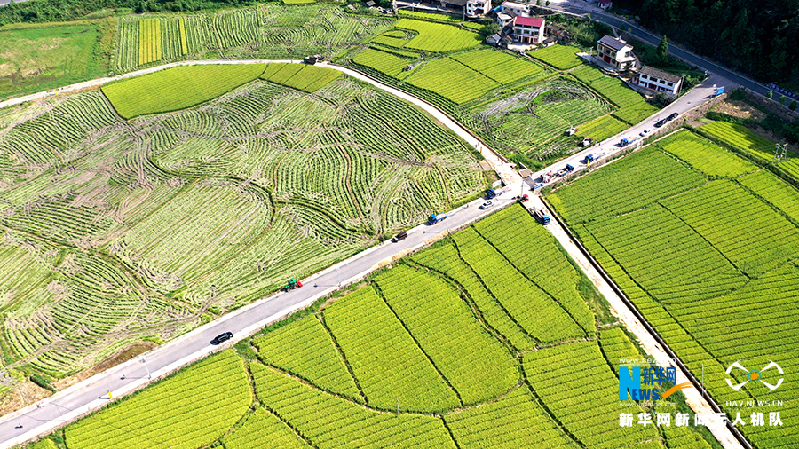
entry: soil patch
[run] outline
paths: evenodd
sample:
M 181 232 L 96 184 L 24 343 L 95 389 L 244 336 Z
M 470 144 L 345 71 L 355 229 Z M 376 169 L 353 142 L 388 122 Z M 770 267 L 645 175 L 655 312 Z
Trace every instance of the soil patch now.
M 725 114 L 744 119 L 750 119 L 759 123 L 765 119 L 765 114 L 753 106 L 745 102 L 737 100 L 726 99 L 725 101 L 719 103 L 711 109 L 715 112 Z
M 59 391 L 67 388 L 92 376 L 120 364 L 133 358 L 158 346 L 154 342 L 141 341 L 135 342 L 121 349 L 93 367 L 54 383 L 54 387 Z
M 32 382 L 24 382 L 0 394 L 0 416 L 11 413 L 24 407 L 35 403 L 50 396 L 51 392 L 38 386 Z

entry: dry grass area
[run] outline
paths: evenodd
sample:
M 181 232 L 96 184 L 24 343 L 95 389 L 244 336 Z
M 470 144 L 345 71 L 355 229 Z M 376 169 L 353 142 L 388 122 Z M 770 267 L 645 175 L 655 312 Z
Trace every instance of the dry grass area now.
M 714 112 L 725 114 L 745 119 L 751 119 L 760 123 L 766 116 L 763 112 L 745 102 L 737 100 L 728 99 L 712 107 Z
M 159 345 L 148 341 L 141 341 L 132 343 L 113 354 L 98 364 L 88 369 L 54 383 L 54 387 L 60 391 L 67 388 L 88 378 L 136 357 L 141 354 L 153 349 Z

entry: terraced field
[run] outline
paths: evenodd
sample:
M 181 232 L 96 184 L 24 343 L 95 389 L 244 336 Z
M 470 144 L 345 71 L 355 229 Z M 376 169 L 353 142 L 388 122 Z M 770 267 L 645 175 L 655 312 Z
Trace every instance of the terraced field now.
M 275 290 L 290 277 L 303 277 L 374 244 L 384 236 L 420 223 L 430 212 L 449 209 L 454 203 L 485 189 L 485 179 L 470 148 L 418 110 L 392 96 L 326 69 L 301 65 L 252 66 L 202 66 L 218 80 L 227 79 L 225 71 L 261 74 L 282 84 L 256 79 L 204 105 L 166 114 L 144 111 L 146 91 L 178 79 L 169 70 L 125 82 L 147 81 L 146 86 L 117 84 L 127 93 L 106 99 L 100 91 L 79 93 L 20 108 L 2 118 L 0 149 L 0 220 L 3 226 L 0 253 L 0 310 L 3 326 L 0 350 L 8 367 L 60 378 L 94 364 L 116 350 L 140 339 L 165 340 Z M 139 108 L 140 117 L 125 121 L 113 109 L 124 111 Z M 296 69 L 297 74 L 283 74 L 284 69 Z
M 234 58 L 259 58 L 272 59 L 301 58 L 318 52 L 329 57 L 383 31 L 390 26 L 394 20 L 374 17 L 349 15 L 341 6 L 312 4 L 304 5 L 297 4 L 314 2 L 304 1 L 293 5 L 265 4 L 253 7 L 216 12 L 184 14 L 132 15 L 120 17 L 117 23 L 116 69 L 123 72 L 134 70 L 140 66 L 156 62 L 162 63 L 182 59 L 202 59 L 207 56 Z
M 121 429 L 132 429 L 127 448 L 168 447 L 193 448 L 208 444 L 231 449 L 270 446 L 294 448 L 504 448 L 533 447 L 570 448 L 711 448 L 694 429 L 641 426 L 629 428 L 618 426 L 617 377 L 619 359 L 642 356 L 621 327 L 597 319 L 591 308 L 601 307 L 596 296 L 583 297 L 579 285 L 582 279 L 552 236 L 518 205 L 491 216 L 400 262 L 301 318 L 274 326 L 246 342 L 212 357 L 135 396 L 65 428 L 66 449 L 96 447 L 107 434 L 113 448 Z M 208 408 L 185 414 L 187 405 L 201 393 L 216 399 L 225 416 L 208 426 L 196 426 Z M 152 441 L 142 443 L 150 421 L 134 412 L 150 404 L 169 425 Z M 254 390 L 240 391 L 245 371 L 250 377 Z M 649 413 L 651 409 L 624 406 L 624 413 Z M 168 390 L 181 396 L 171 404 L 163 404 Z M 529 297 L 538 313 L 529 315 Z
M 799 292 L 799 223 L 796 219 L 799 191 L 762 165 L 758 166 L 700 136 L 685 130 L 671 136 L 549 194 L 549 201 L 614 280 L 694 374 L 703 373 L 703 385 L 733 420 L 738 413 L 749 418 L 752 409 L 730 405 L 727 401 L 759 400 L 780 402 L 762 411 L 792 418 L 799 408 L 796 398 L 796 352 L 799 346 L 792 323 L 799 315 L 794 299 Z M 796 447 L 799 439 L 785 417 L 781 424 L 737 425 L 756 447 Z M 766 388 L 765 383 L 748 383 L 740 390 L 732 390 L 725 381 L 725 370 L 737 361 L 750 370 L 760 370 L 774 361 L 785 373 L 772 368 L 761 371 L 759 380 L 775 385 L 785 378 L 779 389 Z M 719 122 L 705 131 L 730 144 L 735 151 L 755 151 L 751 146 L 739 143 L 747 133 Z M 730 375 L 734 384 L 750 380 L 736 368 Z
M 357 53 L 345 55 L 342 59 L 374 77 L 425 98 L 454 116 L 505 155 L 528 166 L 541 167 L 543 161 L 550 161 L 575 151 L 584 136 L 600 140 L 610 137 L 654 113 L 658 109 L 646 103 L 641 95 L 631 90 L 618 79 L 605 76 L 597 69 L 582 65 L 582 60 L 575 55 L 576 47 L 557 45 L 530 52 L 528 58 L 497 50 L 470 50 L 464 43 L 468 34 L 475 34 L 452 23 L 429 23 L 401 18 L 393 29 L 371 39 L 369 47 Z M 573 126 L 578 129 L 578 137 L 566 135 Z

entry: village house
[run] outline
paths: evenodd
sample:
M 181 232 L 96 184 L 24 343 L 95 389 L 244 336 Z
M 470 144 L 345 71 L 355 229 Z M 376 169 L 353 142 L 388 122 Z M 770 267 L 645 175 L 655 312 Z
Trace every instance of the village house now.
M 683 77 L 654 68 L 646 66 L 639 70 L 637 77 L 634 81 L 636 85 L 655 91 L 665 91 L 675 95 L 679 94 L 683 81 Z
M 612 8 L 613 2 L 612 4 L 612 0 L 599 0 L 598 2 L 598 6 L 604 10 L 606 10 L 610 8 Z
M 597 58 L 622 71 L 632 69 L 638 67 L 638 60 L 633 51 L 633 47 L 619 38 L 615 38 L 605 34 L 597 43 Z
M 484 16 L 487 12 L 491 10 L 491 0 L 469 0 L 466 4 L 466 16 L 470 18 L 476 18 Z
M 541 44 L 544 40 L 545 20 L 542 18 L 531 18 L 518 16 L 513 19 L 513 34 L 515 42 L 527 44 Z
M 512 17 L 520 16 L 525 17 L 529 17 L 529 6 L 525 3 L 521 3 L 509 1 L 506 1 L 501 4 L 502 13 L 508 14 Z
M 508 14 L 500 12 L 501 13 L 497 13 L 496 17 L 496 21 L 499 25 L 501 29 L 503 29 L 507 26 L 511 24 L 513 20 L 513 17 Z
M 466 9 L 467 1 L 469 0 L 439 0 L 440 7 L 446 9 L 454 11 L 458 13 L 462 12 Z

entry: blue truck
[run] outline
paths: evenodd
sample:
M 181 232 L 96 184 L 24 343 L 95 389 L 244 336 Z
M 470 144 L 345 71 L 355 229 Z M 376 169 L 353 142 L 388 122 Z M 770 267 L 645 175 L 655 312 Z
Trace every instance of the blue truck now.
M 448 217 L 446 215 L 442 215 L 430 214 L 430 215 L 428 219 L 428 225 L 433 225 L 444 220 L 444 219 Z
M 535 217 L 537 221 L 543 225 L 547 225 L 551 222 L 551 218 L 548 213 L 545 209 L 535 209 L 534 212 L 534 217 Z

